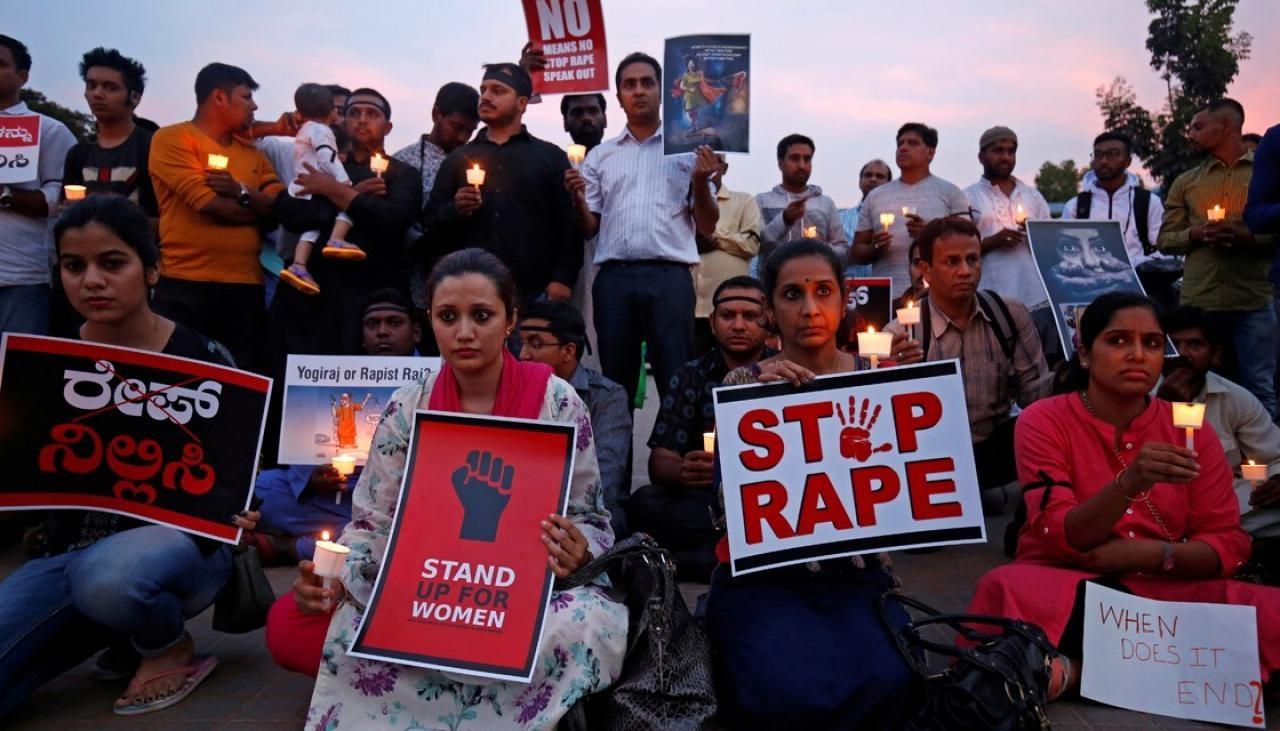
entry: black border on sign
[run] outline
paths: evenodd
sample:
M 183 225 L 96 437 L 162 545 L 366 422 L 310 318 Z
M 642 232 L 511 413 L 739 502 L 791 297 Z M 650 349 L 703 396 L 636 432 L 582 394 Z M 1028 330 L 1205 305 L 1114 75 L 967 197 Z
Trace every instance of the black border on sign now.
M 397 503 L 396 516 L 383 562 L 388 565 L 398 542 L 405 513 L 404 508 L 409 499 L 413 484 L 412 476 L 418 453 L 417 440 L 421 434 L 421 425 L 430 422 L 444 424 L 508 429 L 516 431 L 537 431 L 560 434 L 565 440 L 564 468 L 561 477 L 561 492 L 558 513 L 562 515 L 566 512 L 571 485 L 576 429 L 572 424 L 549 423 L 480 416 L 419 411 L 415 413 L 413 436 L 409 446 L 409 457 L 405 470 L 405 482 Z M 370 623 L 364 620 L 352 644 L 352 650 L 365 654 L 373 654 L 404 660 L 411 663 L 427 663 L 465 670 L 522 677 L 529 674 L 533 666 L 544 628 L 545 616 L 553 584 L 553 574 L 548 566 L 545 573 L 536 625 L 537 631 L 532 635 L 524 664 L 519 668 L 462 661 L 455 658 L 444 658 L 372 646 L 363 641 Z M 379 581 L 377 588 L 364 612 L 371 618 L 380 603 L 383 587 Z
M 747 387 L 717 388 L 713 393 L 716 404 L 774 397 L 806 392 L 818 392 L 858 386 L 866 386 L 958 374 L 957 360 L 949 360 L 914 365 L 853 372 L 818 378 L 798 388 L 787 382 L 754 385 Z
M 982 526 L 972 526 L 865 538 L 794 548 L 733 560 L 733 570 L 735 574 L 783 565 L 795 564 L 803 561 L 869 553 L 874 551 L 945 542 L 975 541 L 983 538 Z

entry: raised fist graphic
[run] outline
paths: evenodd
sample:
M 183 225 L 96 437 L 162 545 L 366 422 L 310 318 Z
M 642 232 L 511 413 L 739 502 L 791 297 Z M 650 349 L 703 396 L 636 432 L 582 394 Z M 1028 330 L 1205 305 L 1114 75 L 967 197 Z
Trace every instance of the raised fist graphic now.
M 452 474 L 451 481 L 464 511 L 464 516 L 460 534 L 460 539 L 493 542 L 495 538 L 500 518 L 510 498 L 514 474 L 514 466 L 505 464 L 501 458 L 494 458 L 490 452 L 471 451 L 466 460 L 466 464 L 457 468 Z
M 870 458 L 872 454 L 891 450 L 892 446 L 889 442 L 873 448 L 870 433 L 877 421 L 882 409 L 882 405 L 877 404 L 868 419 L 869 399 L 863 399 L 860 412 L 858 412 L 856 397 L 851 396 L 848 401 L 848 414 L 847 418 L 840 404 L 836 403 L 835 408 L 841 423 L 845 425 L 840 434 L 840 452 L 844 458 L 862 462 Z

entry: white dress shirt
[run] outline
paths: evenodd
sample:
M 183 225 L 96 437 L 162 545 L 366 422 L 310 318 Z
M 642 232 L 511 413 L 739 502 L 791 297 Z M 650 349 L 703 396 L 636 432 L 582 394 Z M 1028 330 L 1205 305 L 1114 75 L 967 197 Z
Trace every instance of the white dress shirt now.
M 40 114 L 40 152 L 35 179 L 28 182 L 9 184 L 11 190 L 42 190 L 48 203 L 49 216 L 41 219 L 32 218 L 8 209 L 0 209 L 0 286 L 14 286 L 48 284 L 53 263 L 52 220 L 59 213 L 62 179 L 67 152 L 77 143 L 75 137 L 65 125 L 50 117 Z M 26 115 L 32 113 L 23 101 L 0 112 L 10 116 Z
M 1005 229 L 1019 230 L 1020 226 L 1016 220 L 1017 206 L 1021 205 L 1028 219 L 1049 219 L 1051 215 L 1047 202 L 1037 190 L 1014 177 L 1014 187 L 1011 195 L 1007 195 L 984 177 L 965 189 L 965 194 L 974 210 L 978 229 L 983 239 Z M 988 252 L 982 256 L 982 283 L 984 287 L 1018 300 L 1031 309 L 1047 304 L 1048 297 L 1040 278 L 1028 241 L 1013 248 L 1004 248 Z

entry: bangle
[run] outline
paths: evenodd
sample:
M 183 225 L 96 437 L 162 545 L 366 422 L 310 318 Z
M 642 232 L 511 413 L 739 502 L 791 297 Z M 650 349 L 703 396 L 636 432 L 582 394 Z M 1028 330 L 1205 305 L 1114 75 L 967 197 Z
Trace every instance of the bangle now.
M 1138 495 L 1131 496 L 1125 491 L 1121 483 L 1122 478 L 1129 466 L 1125 466 L 1117 473 L 1114 482 L 1122 498 L 1131 503 L 1135 502 L 1143 498 L 1148 491 L 1141 491 Z

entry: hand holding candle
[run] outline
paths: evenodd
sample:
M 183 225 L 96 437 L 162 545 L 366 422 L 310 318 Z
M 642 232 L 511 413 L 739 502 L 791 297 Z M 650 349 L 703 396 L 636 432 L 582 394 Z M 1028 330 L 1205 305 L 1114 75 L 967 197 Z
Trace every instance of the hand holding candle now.
M 213 171 L 224 171 L 228 168 L 229 158 L 226 156 L 212 153 L 207 156 L 207 169 Z
M 375 173 L 376 177 L 381 178 L 383 173 L 387 171 L 389 167 L 389 160 L 378 153 L 374 153 L 370 160 L 370 169 Z
M 716 440 L 715 431 L 703 433 L 703 441 L 704 451 L 710 454 L 714 454 L 715 450 L 715 444 Z
M 1251 483 L 1251 489 L 1256 490 L 1259 484 L 1267 479 L 1268 465 L 1262 464 L 1261 466 L 1251 459 L 1247 463 L 1241 465 L 1242 477 Z
M 915 215 L 917 210 L 915 206 L 901 206 L 901 212 L 904 218 L 911 215 Z
M 909 300 L 906 307 L 895 310 L 897 318 L 900 324 L 907 326 L 909 340 L 915 340 L 914 326 L 920 323 L 921 319 L 920 308 L 916 307 L 914 302 Z
M 859 354 L 870 359 L 872 368 L 878 368 L 879 358 L 887 358 L 891 354 L 892 334 L 885 332 L 876 332 L 875 327 L 869 327 L 867 331 L 857 333 Z
M 1176 402 L 1172 404 L 1173 409 L 1172 418 L 1175 427 L 1186 429 L 1186 445 L 1187 450 L 1193 450 L 1195 430 L 1199 429 L 1202 425 L 1206 406 L 1202 403 Z
M 341 454 L 332 458 L 331 463 L 332 465 L 344 482 L 344 488 L 346 480 L 354 473 L 357 460 L 356 456 L 349 454 Z M 342 488 L 335 493 L 335 504 L 340 504 L 342 500 Z
M 587 150 L 584 145 L 576 144 L 572 144 L 567 147 L 567 156 L 573 169 L 578 170 L 585 157 Z
M 477 189 L 484 184 L 486 172 L 476 163 L 470 168 L 466 170 L 466 180 L 468 185 L 475 186 Z
M 889 227 L 895 222 L 895 216 L 891 213 L 881 213 L 879 217 L 880 222 L 883 227 L 885 232 L 889 232 Z
M 1016 206 L 1014 214 L 1015 221 L 1019 226 L 1024 225 L 1028 218 L 1028 215 L 1023 205 L 1019 203 Z
M 1211 223 L 1219 223 L 1225 220 L 1226 210 L 1221 205 L 1215 204 L 1212 208 L 1208 209 L 1206 213 L 1207 220 Z
M 64 194 L 66 202 L 73 202 L 82 200 L 86 197 L 87 190 L 86 186 L 72 184 L 64 185 Z

